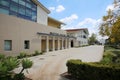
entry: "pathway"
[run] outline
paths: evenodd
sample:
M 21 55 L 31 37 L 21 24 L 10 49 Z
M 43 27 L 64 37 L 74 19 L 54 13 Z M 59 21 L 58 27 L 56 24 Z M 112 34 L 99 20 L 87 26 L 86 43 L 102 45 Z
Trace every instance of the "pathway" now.
M 74 48 L 62 50 L 59 51 L 49 52 L 44 55 L 32 57 L 30 58 L 34 63 L 33 67 L 30 69 L 29 70 L 29 74 L 26 73 L 26 76 L 34 80 L 68 80 L 66 79 L 61 77 L 60 75 L 65 72 L 67 72 L 67 69 L 66 64 L 67 60 L 72 59 L 80 59 L 85 62 L 97 62 L 101 60 L 103 53 L 103 46 L 99 46 L 95 45 L 96 46 L 91 46 L 79 48 Z

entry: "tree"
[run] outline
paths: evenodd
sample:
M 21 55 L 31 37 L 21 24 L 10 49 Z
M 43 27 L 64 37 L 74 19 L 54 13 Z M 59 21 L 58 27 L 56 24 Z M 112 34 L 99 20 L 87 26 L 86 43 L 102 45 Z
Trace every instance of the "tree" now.
M 95 44 L 97 42 L 96 35 L 97 34 L 92 33 L 91 37 L 89 37 L 89 44 Z
M 120 18 L 119 16 L 117 20 L 113 25 L 111 31 L 111 36 L 110 34 L 111 42 L 114 43 L 120 43 Z
M 120 20 L 120 0 L 114 0 L 113 7 L 114 5 L 114 9 L 112 10 L 109 9 L 106 16 L 103 16 L 102 21 L 103 19 L 103 21 L 100 26 L 99 29 L 99 34 L 103 36 L 108 36 L 111 42 L 114 43 L 120 42 L 120 36 L 119 38 L 120 31 L 119 33 L 120 27 L 119 29 L 120 25 L 120 22 L 119 24 Z

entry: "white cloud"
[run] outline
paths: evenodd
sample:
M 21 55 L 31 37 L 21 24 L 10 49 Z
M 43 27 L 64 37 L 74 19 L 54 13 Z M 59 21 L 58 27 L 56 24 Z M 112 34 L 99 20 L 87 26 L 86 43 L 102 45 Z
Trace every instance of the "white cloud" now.
M 69 23 L 73 22 L 73 21 L 78 19 L 78 16 L 75 14 L 70 15 L 72 16 L 66 17 L 60 20 L 61 21 L 65 23 Z
M 98 25 L 101 21 L 101 19 L 95 20 L 97 19 L 87 18 L 83 20 L 84 21 L 79 22 L 77 26 L 81 26 L 79 27 L 85 26 L 83 27 L 87 26 L 86 27 L 88 26 L 93 27 L 99 26 Z
M 56 7 L 49 7 L 49 10 L 52 11 L 57 11 L 55 12 L 59 13 L 65 10 L 65 7 L 63 5 L 59 5 Z
M 50 12 L 51 11 L 55 10 L 55 7 L 49 7 Z
M 84 21 L 79 22 L 77 26 L 75 27 L 78 28 L 88 28 L 90 35 L 93 33 L 97 34 L 98 35 L 99 24 L 103 21 L 101 19 L 95 20 L 97 19 L 87 18 L 83 20 Z
M 99 34 L 98 35 L 99 28 L 99 24 L 103 21 L 101 19 L 95 20 L 97 19 L 88 18 L 86 18 L 82 21 L 81 21 L 75 25 L 76 24 L 72 25 L 69 23 L 66 24 L 68 25 L 65 26 L 61 28 L 64 29 L 75 29 L 84 28 L 88 28 L 89 32 L 90 36 L 89 34 L 90 37 L 92 33 L 94 33 L 99 37 L 97 38 L 101 38 Z M 70 21 L 69 20 L 67 17 L 66 19 L 63 20 L 66 21 L 67 21 L 67 18 L 68 20 L 68 22 Z
M 61 12 L 65 10 L 65 9 L 62 5 L 58 5 L 56 9 L 56 12 Z
M 110 4 L 112 5 L 108 5 L 106 9 L 107 12 L 109 9 L 113 10 L 114 9 L 114 5 Z

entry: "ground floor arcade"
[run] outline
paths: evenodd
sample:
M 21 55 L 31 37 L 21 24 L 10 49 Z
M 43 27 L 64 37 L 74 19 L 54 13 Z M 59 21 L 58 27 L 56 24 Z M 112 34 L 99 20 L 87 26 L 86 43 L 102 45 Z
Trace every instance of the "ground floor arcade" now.
M 75 38 L 66 36 L 61 36 L 55 35 L 57 36 L 45 34 L 41 33 L 43 34 L 39 33 L 38 36 L 40 40 L 40 44 L 41 42 L 40 47 L 41 52 L 47 52 L 52 51 L 61 50 L 69 48 L 74 47 Z

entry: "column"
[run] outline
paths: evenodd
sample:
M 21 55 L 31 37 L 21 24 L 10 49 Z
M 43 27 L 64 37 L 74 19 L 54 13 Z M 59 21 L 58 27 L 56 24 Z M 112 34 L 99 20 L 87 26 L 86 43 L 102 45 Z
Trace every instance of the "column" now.
M 60 50 L 60 41 L 58 37 L 58 50 Z
M 71 48 L 71 40 L 69 38 L 69 48 Z
M 52 50 L 55 51 L 55 37 L 51 38 L 53 39 L 52 42 Z
M 64 45 L 64 39 L 62 37 L 62 49 L 64 49 L 63 43 Z
M 41 48 L 41 42 L 42 38 L 43 37 L 39 36 L 40 42 L 40 50 L 42 53 Z
M 67 49 L 67 37 L 65 40 L 65 49 Z
M 46 52 L 49 52 L 49 36 L 46 36 Z

